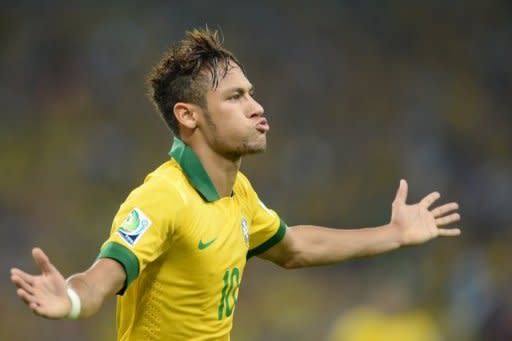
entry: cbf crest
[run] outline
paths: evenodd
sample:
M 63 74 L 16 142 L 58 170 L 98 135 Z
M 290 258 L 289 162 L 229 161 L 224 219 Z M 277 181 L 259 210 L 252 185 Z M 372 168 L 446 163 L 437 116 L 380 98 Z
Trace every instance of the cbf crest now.
M 247 219 L 244 217 L 242 217 L 241 223 L 241 227 L 244 239 L 246 246 L 249 246 L 249 232 Z

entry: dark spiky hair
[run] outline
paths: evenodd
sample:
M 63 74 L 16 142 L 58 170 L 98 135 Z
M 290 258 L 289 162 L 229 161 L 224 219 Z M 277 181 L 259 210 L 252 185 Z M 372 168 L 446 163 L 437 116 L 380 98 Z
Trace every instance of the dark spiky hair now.
M 154 68 L 149 76 L 149 94 L 152 101 L 158 109 L 162 117 L 175 136 L 179 136 L 179 126 L 173 111 L 176 103 L 180 102 L 193 103 L 206 109 L 206 102 L 205 95 L 208 89 L 215 89 L 218 85 L 219 80 L 225 76 L 231 66 L 235 64 L 242 68 L 241 64 L 231 52 L 222 47 L 222 38 L 217 30 L 210 31 L 207 26 L 205 29 L 194 29 L 186 33 L 186 38 L 171 48 Z

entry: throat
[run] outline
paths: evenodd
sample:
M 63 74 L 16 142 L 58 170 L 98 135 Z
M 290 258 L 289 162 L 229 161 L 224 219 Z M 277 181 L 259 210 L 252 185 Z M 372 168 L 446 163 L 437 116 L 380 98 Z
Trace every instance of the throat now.
M 198 152 L 198 156 L 204 168 L 211 180 L 220 198 L 221 197 L 227 197 L 232 195 L 233 189 L 239 169 L 241 165 L 241 158 L 233 159 L 227 158 L 215 153 L 210 153 L 202 155 Z
M 233 158 L 221 154 L 217 152 L 206 143 L 198 143 L 192 140 L 189 145 L 196 155 L 211 181 L 216 190 L 219 197 L 227 197 L 232 195 L 233 189 L 239 169 L 241 165 L 241 157 Z
M 239 170 L 239 163 L 237 164 L 233 164 L 227 167 L 212 167 L 209 169 L 205 167 L 205 168 L 211 179 L 220 197 L 227 197 L 232 195 L 233 189 L 236 179 L 237 174 Z

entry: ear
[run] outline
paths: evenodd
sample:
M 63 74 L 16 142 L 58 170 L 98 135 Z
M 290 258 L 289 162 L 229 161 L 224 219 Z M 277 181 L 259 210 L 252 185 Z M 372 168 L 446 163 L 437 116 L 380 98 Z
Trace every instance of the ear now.
M 184 127 L 192 130 L 197 127 L 197 117 L 195 111 L 195 106 L 191 104 L 182 102 L 179 102 L 174 105 L 173 111 L 176 118 L 180 125 Z

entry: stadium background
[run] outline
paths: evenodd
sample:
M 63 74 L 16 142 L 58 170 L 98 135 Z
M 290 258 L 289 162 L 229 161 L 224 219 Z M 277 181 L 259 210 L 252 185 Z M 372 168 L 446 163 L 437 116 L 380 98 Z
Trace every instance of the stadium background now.
M 327 340 L 340 325 L 346 331 L 365 327 L 364 311 L 370 311 L 386 324 L 419 315 L 422 322 L 407 340 L 423 340 L 427 334 L 438 340 L 512 340 L 512 273 L 510 264 L 512 176 L 512 7 L 509 1 L 454 2 L 286 1 L 222 1 L 112 2 L 4 1 L 0 13 L 0 93 L 1 109 L 0 142 L 0 340 L 113 340 L 115 333 L 113 300 L 93 319 L 78 322 L 48 321 L 34 317 L 16 297 L 7 272 L 11 265 L 35 271 L 29 250 L 35 245 L 41 246 L 65 275 L 87 268 L 94 259 L 110 227 L 112 217 L 129 191 L 143 180 L 144 175 L 165 160 L 172 139 L 145 95 L 144 77 L 170 44 L 183 36 L 185 30 L 206 24 L 223 30 L 226 44 L 242 61 L 271 122 L 270 145 L 266 154 L 245 159 L 243 167 L 267 205 L 277 210 L 289 224 L 310 223 L 340 227 L 370 226 L 386 223 L 399 178 L 409 179 L 411 202 L 436 189 L 444 194 L 443 201 L 459 200 L 461 206 L 463 235 L 458 239 L 444 239 L 374 258 L 356 260 L 331 267 L 286 271 L 254 259 L 247 268 L 235 317 L 233 340 Z M 346 340 L 341 332 L 330 340 Z

